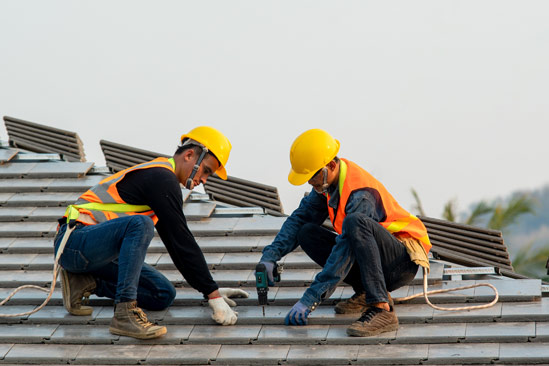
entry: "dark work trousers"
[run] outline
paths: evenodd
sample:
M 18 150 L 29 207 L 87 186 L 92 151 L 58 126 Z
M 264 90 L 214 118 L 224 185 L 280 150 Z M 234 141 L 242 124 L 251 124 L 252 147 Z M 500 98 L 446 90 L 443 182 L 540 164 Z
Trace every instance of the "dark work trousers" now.
M 60 258 L 60 264 L 65 270 L 75 273 L 89 273 L 94 277 L 97 285 L 95 292 L 96 296 L 113 298 L 116 303 L 137 300 L 139 306 L 149 310 L 163 310 L 172 304 L 176 294 L 175 288 L 165 276 L 153 267 L 144 262 L 149 244 L 154 235 L 154 223 L 149 217 L 142 215 L 133 215 L 110 220 L 96 225 L 84 225 L 78 224 L 72 233 Z M 56 253 L 62 240 L 67 224 L 62 224 L 54 240 Z
M 344 221 L 343 226 L 342 244 L 351 246 L 355 261 L 350 271 L 343 281 L 351 286 L 356 293 L 366 293 L 366 303 L 388 302 L 387 293 L 397 289 L 411 282 L 417 273 L 418 267 L 410 258 L 403 244 L 377 222 L 362 214 L 355 213 L 347 216 Z M 314 224 L 305 224 L 301 229 L 298 235 L 298 242 L 307 255 L 320 266 L 324 266 L 336 243 L 336 233 Z

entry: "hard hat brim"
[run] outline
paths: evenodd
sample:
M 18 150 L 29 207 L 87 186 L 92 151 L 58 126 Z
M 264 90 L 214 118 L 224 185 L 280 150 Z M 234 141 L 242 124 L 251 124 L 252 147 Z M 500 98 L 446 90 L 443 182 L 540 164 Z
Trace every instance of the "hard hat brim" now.
M 309 181 L 316 172 L 313 171 L 313 172 L 305 174 L 298 173 L 293 170 L 291 170 L 288 176 L 288 180 L 292 185 L 299 186 L 304 184 Z
M 227 180 L 227 173 L 225 168 L 221 165 L 220 166 L 216 172 L 216 173 L 221 179 L 226 180 Z

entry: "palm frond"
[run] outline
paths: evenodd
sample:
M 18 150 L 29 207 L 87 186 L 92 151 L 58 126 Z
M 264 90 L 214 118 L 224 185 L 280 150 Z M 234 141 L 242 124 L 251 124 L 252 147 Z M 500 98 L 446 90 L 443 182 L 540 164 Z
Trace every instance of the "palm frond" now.
M 411 188 L 411 192 L 413 197 L 414 197 L 415 203 L 415 207 L 413 208 L 417 211 L 416 212 L 423 216 L 426 216 L 425 212 L 423 208 L 422 203 L 417 192 L 414 188 Z
M 518 195 L 512 198 L 506 206 L 499 204 L 494 207 L 493 215 L 489 222 L 488 227 L 494 229 L 502 231 L 516 222 L 516 221 L 521 215 L 529 213 L 534 213 L 534 202 L 528 195 L 522 194 L 524 195 Z
M 480 217 L 481 217 L 493 211 L 494 209 L 495 208 L 484 201 L 480 201 L 475 207 L 468 218 L 465 222 L 465 224 L 471 225 L 475 225 Z
M 450 200 L 445 204 L 442 216 L 445 220 L 453 222 L 456 222 L 456 201 L 454 200 Z

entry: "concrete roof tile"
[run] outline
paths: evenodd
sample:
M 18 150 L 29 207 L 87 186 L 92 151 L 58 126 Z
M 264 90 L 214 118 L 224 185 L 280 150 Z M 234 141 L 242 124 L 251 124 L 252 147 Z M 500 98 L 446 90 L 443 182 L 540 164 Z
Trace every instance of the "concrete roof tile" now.
M 136 364 L 146 359 L 151 349 L 151 346 L 145 345 L 84 345 L 77 354 L 74 363 L 77 364 L 100 364 L 104 363 L 113 364 Z
M 331 346 L 321 345 L 317 346 L 291 345 L 287 358 L 287 362 L 293 364 L 303 364 L 307 365 L 316 364 L 328 364 L 332 365 L 343 364 L 347 365 L 358 358 L 359 346 L 349 345 L 337 345 Z
M 466 363 L 489 364 L 498 359 L 500 347 L 498 343 L 467 344 L 465 343 L 458 343 L 454 344 L 429 344 L 428 363 L 452 363 L 459 362 L 464 364 Z
M 4 357 L 4 362 L 23 363 L 31 364 L 62 363 L 66 364 L 74 360 L 83 346 L 81 345 L 70 345 L 48 344 L 15 344 Z
M 428 359 L 429 346 L 426 344 L 404 345 L 390 345 L 365 345 L 359 348 L 356 364 L 418 364 L 422 361 Z
M 325 341 L 330 327 L 325 325 L 311 325 L 306 327 L 298 326 L 272 325 L 264 325 L 262 328 L 256 343 L 261 344 L 319 344 Z
M 214 364 L 224 364 L 231 365 L 244 363 L 249 364 L 263 365 L 270 364 L 279 364 L 281 361 L 286 360 L 290 347 L 289 345 L 222 345 Z
M 165 346 L 156 346 L 151 349 L 146 359 L 143 363 L 156 365 L 161 364 L 209 364 L 211 360 L 215 360 L 220 350 L 221 345 L 169 345 Z

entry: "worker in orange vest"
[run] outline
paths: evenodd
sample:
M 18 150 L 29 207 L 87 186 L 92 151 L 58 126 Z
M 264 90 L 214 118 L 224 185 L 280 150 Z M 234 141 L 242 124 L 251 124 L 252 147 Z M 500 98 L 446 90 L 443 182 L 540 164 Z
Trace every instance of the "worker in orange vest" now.
M 419 264 L 428 266 L 427 254 L 431 246 L 425 227 L 421 221 L 402 208 L 379 181 L 352 161 L 336 157 L 341 144 L 324 130 L 311 129 L 297 137 L 290 150 L 291 169 L 288 179 L 292 185 L 301 185 L 308 182 L 313 188 L 309 194 L 301 200 L 299 207 L 289 216 L 272 243 L 264 248 L 261 260 L 268 270 L 269 282 L 273 285 L 272 274 L 276 262 L 299 246 L 317 263 L 323 268 L 303 295 L 286 316 L 285 325 L 306 325 L 308 316 L 322 301 L 330 297 L 338 285 L 343 281 L 352 286 L 355 292 L 352 297 L 335 305 L 335 312 L 341 314 L 362 313 L 359 319 L 352 323 L 346 332 L 352 336 L 369 336 L 398 329 L 398 321 L 389 292 L 407 284 L 415 277 Z M 334 231 L 326 229 L 321 226 L 329 216 Z
M 74 205 L 70 205 L 62 219 L 55 240 L 55 251 L 63 251 L 59 258 L 64 307 L 73 315 L 91 315 L 93 308 L 82 305 L 82 299 L 92 294 L 115 299 L 115 310 L 109 329 L 111 333 L 142 339 L 149 339 L 161 336 L 167 332 L 166 327 L 152 324 L 141 309 L 160 310 L 171 305 L 176 295 L 175 288 L 167 278 L 154 268 L 144 262 L 147 249 L 154 235 L 155 227 L 175 265 L 189 284 L 204 295 L 213 311 L 212 317 L 218 324 L 233 325 L 237 320 L 237 314 L 229 306 L 237 305 L 228 297 L 248 297 L 247 293 L 239 289 L 220 289 L 210 273 L 203 254 L 187 225 L 183 210 L 182 184 L 191 189 L 206 181 L 211 174 L 217 173 L 220 178 L 227 179 L 226 166 L 231 148 L 229 140 L 219 131 L 211 127 L 202 126 L 195 128 L 181 137 L 181 144 L 172 158 L 160 158 L 128 168 L 106 178 L 83 194 Z

